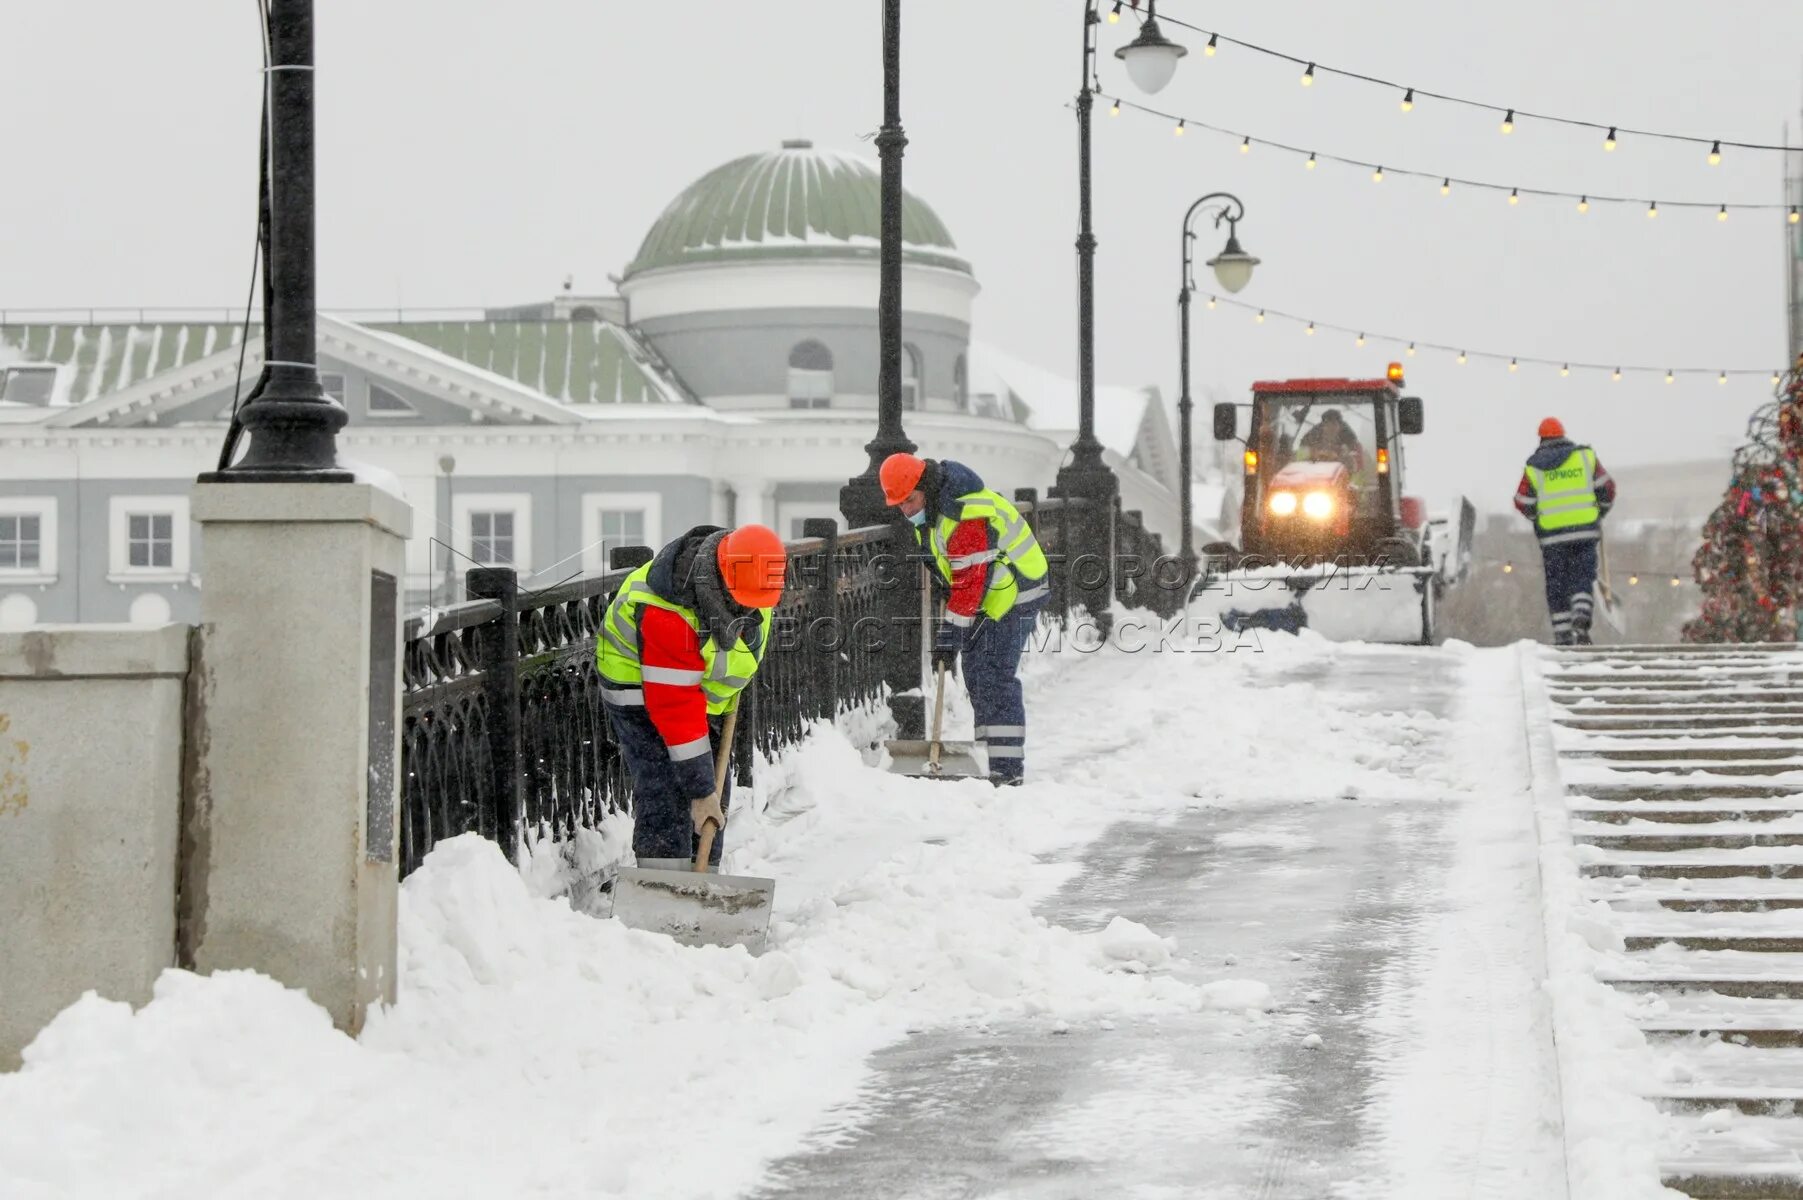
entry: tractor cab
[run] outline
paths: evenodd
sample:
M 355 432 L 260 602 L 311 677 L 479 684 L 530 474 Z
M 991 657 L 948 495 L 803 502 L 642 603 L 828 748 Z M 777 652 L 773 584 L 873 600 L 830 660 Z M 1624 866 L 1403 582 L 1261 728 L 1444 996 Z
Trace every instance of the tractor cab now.
M 1401 366 L 1393 364 L 1388 377 L 1379 379 L 1306 379 L 1255 382 L 1245 449 L 1240 553 L 1269 561 L 1363 563 L 1383 557 L 1408 565 L 1419 561 L 1425 513 L 1420 503 L 1402 496 L 1403 435 L 1422 432 L 1421 400 L 1401 395 Z M 1238 417 L 1235 405 L 1221 404 L 1214 411 L 1216 438 L 1238 439 Z

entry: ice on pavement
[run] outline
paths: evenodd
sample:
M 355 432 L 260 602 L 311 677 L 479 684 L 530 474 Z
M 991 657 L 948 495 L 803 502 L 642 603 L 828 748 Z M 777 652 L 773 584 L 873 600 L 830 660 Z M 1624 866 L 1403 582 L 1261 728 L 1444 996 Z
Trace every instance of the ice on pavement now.
M 303 995 L 250 972 L 166 973 L 142 1010 L 89 994 L 59 1015 L 27 1050 L 22 1071 L 0 1077 L 0 1192 L 10 1197 L 156 1194 L 168 1188 L 203 1195 L 730 1197 L 755 1187 L 770 1161 L 797 1148 L 828 1112 L 857 1096 L 872 1051 L 917 1029 L 1008 1019 L 1061 1027 L 1204 1010 L 1253 1024 L 1278 1005 L 1304 1003 L 1249 977 L 1183 983 L 1166 970 L 1175 957 L 1209 954 L 1121 917 L 1082 933 L 1037 916 L 1034 904 L 1068 877 L 1074 852 L 1123 817 L 1149 819 L 1276 793 L 1293 799 L 1299 825 L 1272 829 L 1264 849 L 1307 845 L 1307 808 L 1358 793 L 1427 799 L 1476 789 L 1495 763 L 1411 757 L 1407 747 L 1450 736 L 1448 722 L 1421 712 L 1341 704 L 1306 681 L 1310 670 L 1330 671 L 1346 649 L 1311 635 L 1267 638 L 1261 651 L 1154 656 L 1120 649 L 1036 654 L 1027 666 L 1033 757 L 1029 786 L 998 792 L 981 783 L 930 783 L 884 774 L 845 732 L 868 739 L 868 723 L 825 726 L 759 774 L 735 811 L 727 870 L 779 880 L 769 953 L 691 947 L 580 914 L 552 895 L 558 857 L 538 853 L 518 870 L 473 834 L 441 843 L 402 888 L 399 999 L 352 1041 Z M 598 832 L 582 850 L 592 861 L 619 853 L 622 830 Z M 1465 1087 L 1439 1080 L 1427 1100 Z

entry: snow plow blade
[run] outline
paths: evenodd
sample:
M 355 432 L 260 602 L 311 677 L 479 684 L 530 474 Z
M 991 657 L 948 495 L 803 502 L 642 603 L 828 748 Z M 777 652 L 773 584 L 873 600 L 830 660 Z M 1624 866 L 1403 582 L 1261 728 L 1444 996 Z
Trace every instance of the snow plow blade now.
M 1328 564 L 1314 567 L 1276 566 L 1238 569 L 1205 575 L 1191 599 L 1194 613 L 1217 620 L 1223 629 L 1233 632 L 1252 630 L 1295 633 L 1306 627 L 1331 640 L 1403 644 L 1432 644 L 1436 634 L 1436 612 L 1439 588 L 1438 571 L 1432 566 L 1340 566 Z
M 743 946 L 754 956 L 765 950 L 775 887 L 773 879 L 665 869 L 633 868 L 621 868 L 614 882 L 612 916 L 632 928 L 665 934 L 684 945 Z

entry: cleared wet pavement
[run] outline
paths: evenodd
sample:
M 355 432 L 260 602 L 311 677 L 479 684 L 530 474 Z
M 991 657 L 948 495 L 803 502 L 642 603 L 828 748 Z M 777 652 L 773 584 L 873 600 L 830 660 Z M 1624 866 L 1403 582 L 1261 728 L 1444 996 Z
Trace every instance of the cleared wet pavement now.
M 1458 800 L 1349 795 L 1300 805 L 1292 798 L 1214 808 L 1205 801 L 1169 822 L 1122 822 L 1087 849 L 1078 874 L 1042 908 L 1049 920 L 1091 930 L 1119 913 L 1176 938 L 1184 959 L 1173 972 L 1196 983 L 1245 978 L 1270 985 L 1278 1007 L 1261 1017 L 1219 1012 L 1068 1028 L 1049 1020 L 923 1032 L 879 1054 L 863 1096 L 816 1133 L 813 1149 L 777 1163 L 758 1198 L 905 1197 L 911 1200 L 975 1197 L 1376 1197 L 1389 1195 L 1371 1118 L 1373 1096 L 1400 1040 L 1407 1040 L 1410 979 L 1425 955 L 1421 935 L 1447 869 L 1446 822 Z M 1272 684 L 1314 682 L 1350 709 L 1420 711 L 1455 717 L 1456 662 L 1432 651 L 1342 659 L 1330 670 L 1311 664 L 1271 677 Z M 1411 744 L 1407 753 L 1417 765 L 1442 752 L 1432 744 Z

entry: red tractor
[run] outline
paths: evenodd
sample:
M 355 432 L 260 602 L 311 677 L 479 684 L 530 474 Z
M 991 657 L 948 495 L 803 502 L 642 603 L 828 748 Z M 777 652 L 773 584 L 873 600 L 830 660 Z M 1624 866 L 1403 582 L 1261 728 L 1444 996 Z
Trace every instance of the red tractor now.
M 1401 364 L 1392 364 L 1385 379 L 1317 378 L 1254 383 L 1250 430 L 1245 442 L 1240 547 L 1220 542 L 1204 548 L 1208 568 L 1202 588 L 1230 597 L 1236 592 L 1265 591 L 1263 608 L 1227 607 L 1222 616 L 1229 629 L 1251 626 L 1293 630 L 1308 624 L 1332 636 L 1429 643 L 1433 640 L 1437 602 L 1445 587 L 1464 577 L 1476 512 L 1464 501 L 1456 545 L 1445 519 L 1429 520 L 1422 500 L 1403 494 L 1405 462 L 1403 437 L 1423 432 L 1423 406 L 1420 398 L 1403 395 Z M 1213 430 L 1218 440 L 1238 440 L 1238 405 L 1216 404 Z

